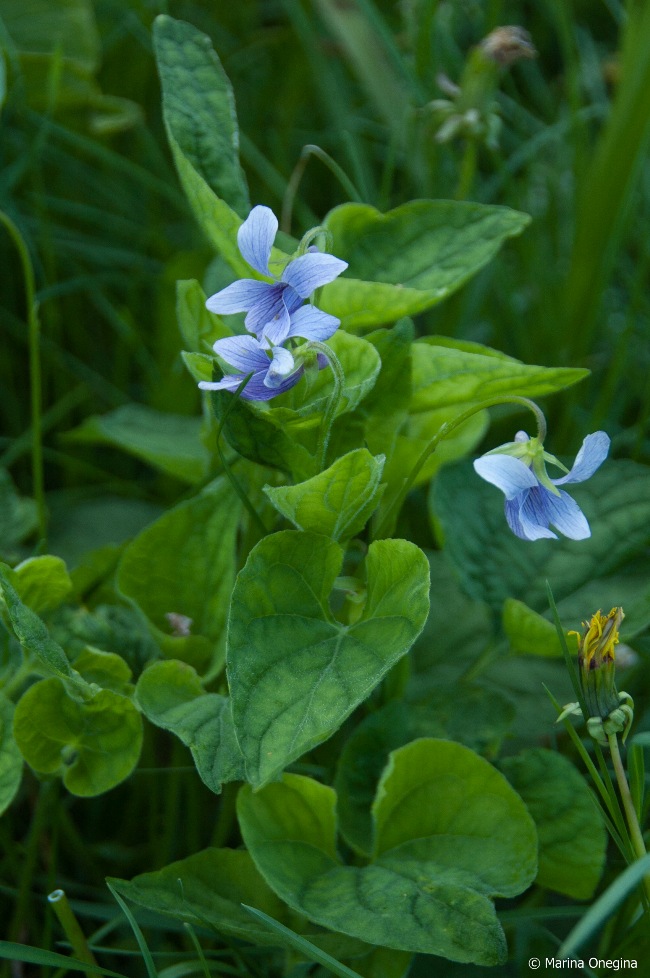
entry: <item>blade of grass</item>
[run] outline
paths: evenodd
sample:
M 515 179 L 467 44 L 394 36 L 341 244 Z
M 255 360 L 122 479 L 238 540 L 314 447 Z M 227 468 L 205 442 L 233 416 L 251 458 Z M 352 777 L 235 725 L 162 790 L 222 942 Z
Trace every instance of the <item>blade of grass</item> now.
M 242 903 L 241 906 L 270 930 L 279 936 L 283 945 L 287 943 L 310 960 L 320 964 L 340 978 L 362 978 L 359 974 L 341 963 L 306 939 L 261 911 Z
M 159 978 L 157 970 L 154 961 L 143 934 L 135 918 L 124 900 L 119 894 L 113 884 L 119 881 L 107 878 L 106 883 L 111 893 L 126 917 L 131 927 L 141 952 L 147 971 L 149 978 Z
M 558 951 L 558 957 L 563 958 L 574 957 L 577 951 L 595 934 L 600 930 L 605 922 L 614 912 L 619 905 L 643 879 L 650 869 L 650 853 L 633 863 L 618 877 L 589 909 L 563 942 Z

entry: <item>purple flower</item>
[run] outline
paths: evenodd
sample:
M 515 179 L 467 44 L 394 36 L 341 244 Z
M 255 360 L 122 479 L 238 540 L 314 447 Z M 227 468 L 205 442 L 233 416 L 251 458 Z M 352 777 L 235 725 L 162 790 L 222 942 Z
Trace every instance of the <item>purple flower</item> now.
M 347 268 L 347 263 L 331 255 L 311 250 L 287 263 L 279 280 L 272 283 L 251 279 L 243 279 L 233 283 L 209 298 L 206 303 L 207 309 L 220 315 L 246 311 L 245 327 L 259 339 L 266 338 L 273 347 L 282 344 L 290 334 L 292 316 L 317 288 L 331 282 Z M 239 229 L 237 238 L 241 254 L 251 267 L 266 277 L 275 278 L 269 270 L 269 260 L 278 225 L 276 217 L 267 206 L 255 206 Z M 321 316 L 327 315 L 315 310 Z
M 505 515 L 511 530 L 520 538 L 530 540 L 545 538 L 557 539 L 557 535 L 550 529 L 551 525 L 563 535 L 574 540 L 586 539 L 591 535 L 589 524 L 576 502 L 563 490 L 556 488 L 565 484 L 582 482 L 591 477 L 606 458 L 611 441 L 605 432 L 599 431 L 585 438 L 571 471 L 559 479 L 550 479 L 545 471 L 544 458 L 559 465 L 553 457 L 545 453 L 538 439 L 530 439 L 521 431 L 515 441 L 481 457 L 474 462 L 474 468 L 481 477 L 499 488 L 505 495 Z
M 247 375 L 252 374 L 240 396 L 245 399 L 255 401 L 268 400 L 288 390 L 298 382 L 305 370 L 303 360 L 281 345 L 269 346 L 265 338 L 260 340 L 250 335 L 240 335 L 217 340 L 213 346 L 215 353 L 238 372 L 226 375 L 218 382 L 200 381 L 199 388 L 206 390 L 236 390 Z M 310 306 L 303 306 L 292 314 L 286 340 L 298 337 L 322 341 L 330 338 L 339 326 L 339 320 Z M 326 365 L 326 358 L 319 353 L 317 361 L 320 368 Z

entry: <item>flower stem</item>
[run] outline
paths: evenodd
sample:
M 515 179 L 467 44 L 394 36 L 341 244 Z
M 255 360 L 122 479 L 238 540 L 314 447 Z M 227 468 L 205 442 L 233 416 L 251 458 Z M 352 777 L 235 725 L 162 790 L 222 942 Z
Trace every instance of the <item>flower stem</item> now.
M 520 404 L 533 412 L 537 422 L 539 442 L 543 443 L 547 431 L 546 420 L 541 410 L 534 402 L 527 398 L 515 395 L 507 395 L 493 398 L 480 402 L 450 421 L 443 424 L 428 444 L 404 481 L 402 488 L 387 510 L 381 522 L 373 534 L 373 539 L 379 539 L 386 532 L 391 520 L 393 512 L 398 513 L 407 495 L 423 466 L 436 449 L 442 440 L 476 414 L 486 409 L 500 404 L 511 403 Z
M 608 743 L 628 825 L 632 845 L 635 854 L 639 859 L 646 855 L 646 849 L 643 837 L 621 757 L 616 733 L 609 733 L 608 738 Z M 644 886 L 647 897 L 650 901 L 650 874 L 645 874 L 644 879 Z
M 324 471 L 327 453 L 332 426 L 342 398 L 345 379 L 343 368 L 338 358 L 332 349 L 322 342 L 315 340 L 310 340 L 307 347 L 314 350 L 327 358 L 333 374 L 334 386 L 325 411 L 319 433 L 316 455 L 318 466 L 318 472 Z

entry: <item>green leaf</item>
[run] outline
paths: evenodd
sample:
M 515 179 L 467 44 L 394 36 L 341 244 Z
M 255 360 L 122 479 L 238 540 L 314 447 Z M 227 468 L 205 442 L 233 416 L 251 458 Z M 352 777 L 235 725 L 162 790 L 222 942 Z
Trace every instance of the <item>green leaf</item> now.
M 523 602 L 509 597 L 503 604 L 503 627 L 513 652 L 530 654 L 561 659 L 563 653 L 555 625 L 531 609 Z M 565 637 L 571 651 L 577 652 L 577 641 L 575 635 L 567 634 Z
M 529 607 L 541 613 L 547 611 L 546 579 L 551 583 L 561 617 L 566 621 L 571 597 L 573 620 L 569 617 L 570 627 L 579 627 L 579 621 L 593 613 L 599 605 L 577 608 L 572 596 L 582 588 L 594 598 L 596 580 L 604 581 L 629 560 L 644 553 L 650 541 L 650 473 L 647 467 L 627 460 L 608 461 L 587 483 L 570 487 L 570 493 L 583 510 L 590 523 L 592 534 L 590 539 L 579 541 L 564 539 L 529 542 L 515 537 L 507 527 L 503 510 L 503 497 L 495 488 L 483 482 L 468 464 L 442 471 L 433 486 L 430 501 L 433 512 L 442 527 L 448 555 L 469 594 L 488 603 L 498 612 L 507 597 L 524 600 Z M 625 603 L 620 592 L 608 597 L 605 588 L 598 588 L 603 608 Z M 635 597 L 644 615 L 648 609 L 647 598 L 635 586 Z M 625 582 L 616 574 L 619 584 Z
M 191 484 L 198 482 L 206 476 L 209 462 L 209 455 L 201 440 L 201 419 L 187 416 L 164 413 L 139 404 L 130 404 L 122 406 L 107 414 L 88 417 L 78 428 L 66 433 L 66 438 L 77 443 L 110 445 L 125 451 L 164 472 Z
M 361 619 L 348 626 L 336 620 L 329 609 L 329 596 L 344 559 L 340 546 L 326 538 L 309 532 L 286 531 L 264 538 L 250 554 L 233 590 L 228 633 L 228 672 L 236 731 L 246 762 L 247 778 L 255 785 L 263 784 L 303 753 L 330 736 L 359 703 L 363 701 L 395 662 L 407 651 L 423 627 L 428 611 L 428 567 L 425 556 L 414 544 L 399 540 L 378 541 L 370 546 L 366 560 L 367 598 Z
M 245 214 L 249 208 L 246 183 L 238 161 L 238 134 L 232 89 L 208 37 L 190 25 L 161 14 L 154 22 L 154 47 L 163 96 L 163 114 L 169 142 L 183 188 L 197 220 L 209 239 L 229 263 L 237 275 L 257 278 L 240 254 L 237 244 L 237 231 L 242 222 L 239 214 Z
M 576 899 L 586 900 L 592 897 L 604 869 L 607 841 L 606 829 L 587 784 L 571 762 L 557 752 L 536 748 L 505 759 L 500 764 L 501 770 L 524 801 L 536 824 L 539 838 L 539 869 L 537 879 L 538 884 Z
M 87 797 L 97 795 L 109 790 L 129 776 L 138 761 L 142 743 L 142 723 L 140 715 L 130 700 L 107 689 L 101 690 L 83 702 L 74 701 L 67 696 L 65 687 L 59 679 L 53 678 L 40 681 L 31 686 L 16 705 L 14 717 L 14 733 L 18 747 L 28 764 L 41 774 L 60 774 L 67 789 L 73 794 Z
M 231 335 L 231 330 L 226 327 L 218 316 L 208 311 L 205 306 L 206 296 L 197 280 L 179 280 L 176 284 L 176 313 L 181 335 L 185 345 L 192 351 L 196 353 L 205 353 L 214 343 L 218 339 Z
M 214 192 L 239 214 L 245 216 L 250 208 L 246 179 L 239 163 L 239 137 L 233 89 L 208 37 L 189 24 L 161 14 L 154 22 L 153 32 L 155 53 L 161 81 L 165 122 L 188 162 Z
M 276 487 L 265 486 L 264 491 L 277 510 L 299 529 L 322 533 L 338 541 L 346 540 L 360 533 L 377 505 L 382 491 L 380 482 L 385 460 L 384 456 L 373 457 L 366 449 L 357 449 L 336 460 L 329 468 L 308 480 L 297 485 Z
M 478 751 L 494 752 L 508 731 L 514 717 L 514 709 L 507 699 L 497 692 L 466 684 L 439 687 L 415 704 L 395 700 L 365 717 L 352 732 L 341 753 L 335 777 L 341 833 L 349 844 L 361 854 L 368 855 L 372 852 L 372 823 L 370 808 L 381 775 L 391 751 L 421 737 L 440 737 L 459 742 Z
M 242 903 L 252 904 L 277 919 L 287 920 L 287 908 L 269 887 L 257 870 L 248 852 L 238 850 L 209 848 L 182 860 L 173 863 L 158 871 L 142 874 L 129 881 L 114 883 L 119 892 L 135 903 L 190 923 L 214 928 L 217 932 L 265 946 L 278 946 L 276 941 L 265 926 L 255 921 L 242 907 Z
M 465 876 L 467 884 L 481 893 L 512 897 L 524 891 L 534 880 L 537 870 L 537 838 L 535 828 L 524 804 L 505 779 L 495 768 L 468 748 L 450 741 L 422 738 L 393 752 L 379 784 L 372 810 L 375 827 L 375 857 L 390 855 L 391 862 L 407 862 L 433 863 L 437 871 L 458 883 Z
M 214 360 L 213 356 L 207 354 L 181 351 L 181 358 L 191 376 L 197 383 L 201 381 L 212 381 L 214 370 Z
M 574 384 L 588 376 L 589 371 L 580 368 L 544 367 L 526 364 L 486 347 L 459 342 L 442 337 L 428 337 L 413 344 L 413 396 L 410 411 L 415 414 L 456 406 L 459 413 L 472 405 L 494 397 L 512 395 L 536 398 L 556 392 Z
M 0 815 L 7 809 L 13 800 L 19 788 L 22 775 L 23 760 L 13 735 L 13 725 L 14 704 L 0 692 Z
M 381 782 L 374 807 L 379 855 L 370 866 L 342 866 L 336 851 L 335 791 L 301 776 L 290 775 L 256 793 L 245 785 L 238 796 L 238 812 L 243 838 L 260 872 L 288 905 L 316 922 L 383 947 L 440 955 L 464 962 L 495 964 L 506 960 L 505 940 L 488 894 L 517 894 L 532 880 L 536 867 L 536 834 L 525 806 L 499 773 L 468 749 L 446 741 L 420 740 L 395 752 Z
M 22 601 L 35 613 L 42 614 L 58 607 L 72 591 L 73 584 L 64 561 L 60 558 L 49 554 L 38 557 L 29 558 L 13 568 L 13 582 Z
M 48 672 L 57 675 L 73 684 L 86 685 L 72 669 L 63 649 L 50 638 L 47 628 L 41 619 L 22 602 L 13 584 L 14 574 L 6 565 L 0 564 L 0 592 L 4 600 L 10 622 L 17 639 L 25 652 L 35 656 L 39 661 L 40 665 L 46 668 Z
M 351 203 L 340 205 L 330 212 L 324 223 L 333 235 L 332 253 L 350 263 L 346 275 L 325 287 L 319 301 L 320 307 L 340 318 L 345 328 L 366 328 L 393 322 L 401 317 L 415 315 L 446 298 L 493 258 L 504 240 L 520 233 L 531 220 L 527 215 L 506 208 L 456 201 L 417 200 L 403 205 L 385 214 L 368 205 Z
M 330 368 L 323 368 L 308 386 L 304 378 L 292 389 L 273 400 L 273 406 L 239 400 L 234 404 L 231 392 L 217 391 L 212 395 L 215 412 L 219 422 L 226 418 L 223 429 L 224 437 L 238 453 L 253 461 L 290 472 L 298 482 L 313 476 L 316 464 L 314 457 L 323 416 L 333 391 L 333 381 Z M 353 412 L 372 389 L 381 368 L 379 356 L 374 346 L 363 339 L 338 330 L 329 342 L 344 371 L 345 379 L 337 417 Z
M 220 792 L 223 783 L 244 778 L 243 760 L 235 735 L 229 698 L 214 693 L 205 693 L 195 670 L 183 662 L 172 660 L 152 664 L 140 677 L 136 690 L 137 701 L 146 717 L 157 726 L 172 732 L 190 749 L 199 774 L 206 785 L 216 793 Z
M 132 675 L 130 667 L 121 656 L 114 653 L 86 646 L 77 656 L 74 660 L 74 667 L 84 678 L 88 682 L 122 695 L 128 695 L 132 692 L 133 688 L 130 682 Z
M 139 606 L 155 627 L 164 652 L 170 657 L 183 658 L 193 654 L 201 659 L 207 651 L 216 654 L 222 651 L 228 602 L 235 575 L 235 550 L 240 504 L 229 483 L 222 477 L 209 485 L 202 493 L 172 508 L 138 535 L 125 550 L 118 571 L 118 585 L 121 592 Z M 181 615 L 191 619 L 189 637 L 174 636 L 174 624 L 168 615 Z

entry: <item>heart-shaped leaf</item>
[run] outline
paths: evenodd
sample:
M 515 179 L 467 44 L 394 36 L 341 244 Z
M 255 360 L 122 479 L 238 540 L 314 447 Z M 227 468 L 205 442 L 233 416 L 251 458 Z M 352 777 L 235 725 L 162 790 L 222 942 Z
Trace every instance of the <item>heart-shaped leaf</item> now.
M 428 564 L 424 555 L 414 544 L 400 540 L 378 541 L 370 546 L 366 560 L 367 600 L 361 617 L 351 625 L 336 621 L 329 607 L 330 593 L 342 566 L 343 550 L 328 538 L 307 532 L 285 531 L 264 538 L 253 550 L 234 587 L 229 622 L 227 661 L 236 732 L 245 760 L 248 779 L 257 786 L 265 783 L 301 754 L 329 737 L 409 648 L 424 625 L 428 611 Z
M 364 867 L 342 865 L 336 852 L 336 792 L 305 777 L 290 775 L 256 793 L 245 785 L 237 799 L 241 832 L 257 867 L 279 896 L 294 908 L 316 922 L 381 946 L 444 956 L 460 962 L 493 965 L 506 959 L 505 939 L 489 896 L 519 894 L 531 883 L 536 871 L 536 831 L 524 804 L 500 773 L 466 747 L 443 740 L 418 740 L 394 752 L 380 782 L 373 808 L 376 852 L 374 862 Z

